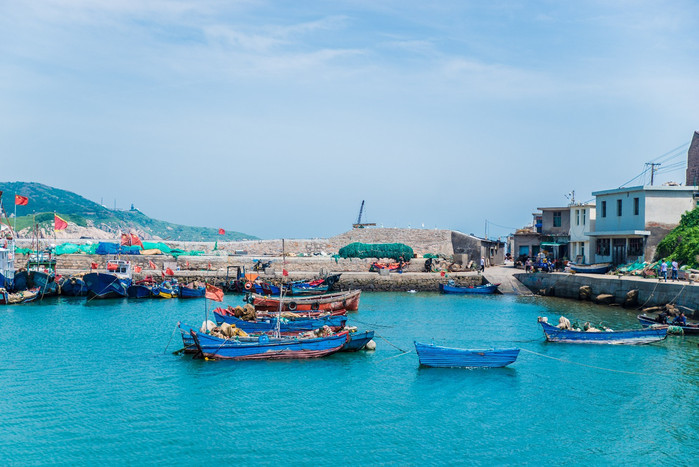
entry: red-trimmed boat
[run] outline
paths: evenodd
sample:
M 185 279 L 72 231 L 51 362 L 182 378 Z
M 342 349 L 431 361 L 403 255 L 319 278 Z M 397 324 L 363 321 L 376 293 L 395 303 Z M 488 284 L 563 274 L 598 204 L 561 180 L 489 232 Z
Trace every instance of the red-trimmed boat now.
M 301 313 L 305 315 L 309 312 L 311 313 L 328 312 L 335 314 L 340 311 L 354 311 L 358 310 L 361 290 L 353 290 L 351 291 L 334 293 L 320 296 L 304 297 L 286 297 L 282 299 L 282 306 L 281 311 L 287 311 Z M 256 310 L 260 311 L 277 312 L 280 310 L 280 299 L 269 296 L 265 296 L 257 294 L 252 294 L 249 301 L 254 305 Z

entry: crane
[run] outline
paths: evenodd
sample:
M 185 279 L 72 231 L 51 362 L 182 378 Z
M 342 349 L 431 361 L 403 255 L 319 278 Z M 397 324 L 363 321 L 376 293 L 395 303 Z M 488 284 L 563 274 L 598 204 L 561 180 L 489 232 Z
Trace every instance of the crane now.
M 373 223 L 362 223 L 362 217 L 365 201 L 366 200 L 362 200 L 358 217 L 356 223 L 353 224 L 353 228 L 363 228 L 369 226 L 374 226 L 377 224 Z

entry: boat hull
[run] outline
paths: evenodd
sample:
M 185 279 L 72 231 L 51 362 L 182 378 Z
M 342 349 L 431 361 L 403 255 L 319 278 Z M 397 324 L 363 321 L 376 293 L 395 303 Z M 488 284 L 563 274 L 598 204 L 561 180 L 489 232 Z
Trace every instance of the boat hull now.
M 374 337 L 375 331 L 366 331 L 359 333 L 360 332 L 349 333 L 350 339 L 343 347 L 341 351 L 346 352 L 358 351 L 364 348 Z
M 344 332 L 327 337 L 308 339 L 273 339 L 262 335 L 257 342 L 241 341 L 227 341 L 210 345 L 202 344 L 199 340 L 200 333 L 190 331 L 198 351 L 207 358 L 234 360 L 268 360 L 317 358 L 326 356 L 340 351 L 349 338 L 348 333 Z
M 666 338 L 667 334 L 667 326 L 654 329 L 649 328 L 645 329 L 603 332 L 591 332 L 563 330 L 544 322 L 540 322 L 542 327 L 547 341 L 551 342 L 583 344 L 633 345 L 646 344 L 660 341 Z
M 680 325 L 668 323 L 670 326 L 674 326 L 682 328 L 684 335 L 699 335 L 699 325 L 695 324 Z M 655 325 L 662 324 L 657 322 L 651 317 L 644 315 L 638 315 L 637 318 L 642 326 L 645 328 Z
M 87 294 L 87 287 L 84 281 L 79 278 L 71 277 L 62 281 L 60 289 L 61 291 L 61 295 L 70 296 L 83 296 Z
M 488 284 L 480 286 L 468 287 L 457 286 L 453 286 L 446 284 L 439 284 L 439 289 L 440 293 L 449 294 L 492 294 L 496 292 L 499 284 Z
M 612 264 L 603 263 L 605 264 L 580 265 L 571 265 L 569 266 L 571 270 L 577 273 L 594 274 L 605 274 L 612 268 Z
M 337 293 L 319 296 L 307 297 L 287 297 L 282 299 L 282 311 L 301 312 L 309 311 L 318 312 L 332 312 L 342 310 L 354 311 L 358 310 L 361 290 L 353 290 L 355 291 Z M 251 298 L 251 303 L 255 306 L 256 310 L 265 311 L 279 311 L 280 300 L 270 297 L 253 294 Z
M 131 279 L 121 279 L 114 274 L 104 273 L 88 273 L 83 278 L 87 288 L 87 297 L 92 298 L 104 299 L 107 298 L 122 298 L 128 296 L 127 290 L 131 283 Z
M 151 286 L 141 285 L 135 285 L 131 284 L 127 289 L 127 294 L 128 298 L 133 299 L 137 299 L 150 298 L 154 297 L 153 289 Z
M 519 354 L 520 350 L 516 348 L 504 349 L 462 349 L 438 346 L 433 344 L 426 344 L 414 342 L 420 365 L 429 367 L 452 368 L 497 368 L 506 366 L 516 361 Z
M 179 287 L 179 298 L 204 298 L 206 289 L 203 287 L 194 288 L 184 287 Z

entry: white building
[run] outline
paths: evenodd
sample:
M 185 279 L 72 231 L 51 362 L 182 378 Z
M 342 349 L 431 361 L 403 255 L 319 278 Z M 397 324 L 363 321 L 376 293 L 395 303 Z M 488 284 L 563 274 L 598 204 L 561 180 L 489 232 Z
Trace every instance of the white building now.
M 596 192 L 592 193 L 596 198 L 596 218 L 594 227 L 584 233 L 594 239 L 594 262 L 611 262 L 615 264 L 646 261 L 652 261 L 658 243 L 664 238 L 666 234 L 678 225 L 682 214 L 696 207 L 695 197 L 699 190 L 698 186 L 637 186 Z
M 569 251 L 570 259 L 578 264 L 589 264 L 594 262 L 594 252 L 591 248 L 591 238 L 587 233 L 595 230 L 595 222 L 596 212 L 594 204 L 570 205 L 570 236 Z

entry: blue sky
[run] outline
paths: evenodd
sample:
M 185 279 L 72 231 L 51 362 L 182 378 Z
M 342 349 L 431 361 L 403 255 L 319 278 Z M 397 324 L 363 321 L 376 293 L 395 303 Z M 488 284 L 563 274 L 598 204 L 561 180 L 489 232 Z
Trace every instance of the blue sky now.
M 48 0 L 33 2 L 0 2 L 0 164 L 3 181 L 35 181 L 70 190 L 107 205 L 128 208 L 132 202 L 149 216 L 174 222 L 238 230 L 265 238 L 326 237 L 348 230 L 365 198 L 367 220 L 389 227 L 449 228 L 482 235 L 486 219 L 495 224 L 489 234 L 497 236 L 528 223 L 535 207 L 565 205 L 571 189 L 582 202 L 594 191 L 615 188 L 644 171 L 644 163 L 665 157 L 656 180 L 683 182 L 687 145 L 699 124 L 699 3 L 687 1 L 648 2 L 458 1 L 326 1 L 284 2 L 246 1 Z

